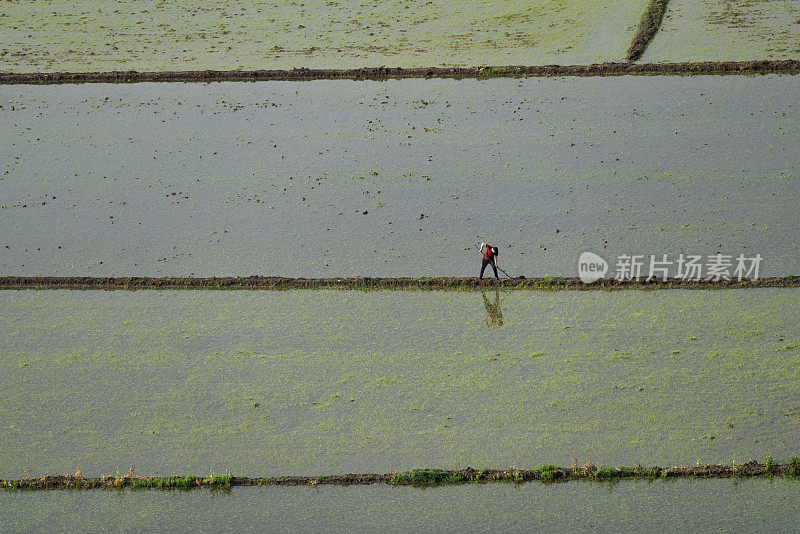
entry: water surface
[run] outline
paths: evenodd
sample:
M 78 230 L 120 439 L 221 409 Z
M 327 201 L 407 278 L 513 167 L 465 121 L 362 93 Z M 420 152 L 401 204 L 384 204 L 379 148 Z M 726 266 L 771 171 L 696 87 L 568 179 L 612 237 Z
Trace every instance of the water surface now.
M 81 472 L 97 476 L 135 469 L 142 474 L 230 472 L 249 476 L 394 471 L 421 467 L 534 468 L 544 463 L 569 464 L 573 458 L 605 465 L 670 465 L 788 458 L 800 450 L 800 324 L 797 312 L 798 288 L 725 291 L 494 292 L 352 291 L 6 291 L 0 292 L 0 477 Z
M 796 507 L 800 484 L 793 480 L 772 479 L 716 480 L 623 481 L 617 484 L 578 483 L 552 484 L 529 483 L 517 486 L 503 483 L 444 487 L 422 490 L 409 487 L 374 486 L 332 487 L 286 487 L 236 488 L 229 492 L 190 491 L 56 491 L 0 493 L 0 519 L 5 530 L 20 532 L 80 530 L 84 532 L 127 531 L 181 532 L 188 531 L 240 532 L 257 526 L 263 532 L 525 532 L 538 531 L 649 532 L 696 531 L 796 532 L 800 527 Z
M 621 60 L 647 0 L 586 0 L 575 2 L 545 0 L 477 2 L 432 0 L 427 2 L 339 0 L 268 1 L 233 3 L 217 0 L 204 1 L 202 5 L 172 0 L 158 2 L 95 0 L 81 2 L 78 6 L 67 0 L 47 1 L 25 0 L 5 3 L 0 31 L 0 71 L 17 72 L 89 71 L 237 70 L 311 68 L 349 68 L 391 66 L 569 64 Z
M 585 250 L 597 251 L 613 264 L 620 254 L 763 255 L 762 275 L 800 273 L 796 236 L 800 233 L 797 104 L 800 76 L 643 77 L 464 80 L 341 81 L 253 83 L 18 86 L 0 86 L 0 118 L 5 126 L 0 148 L 0 275 L 185 275 L 384 276 L 477 275 L 479 241 L 500 245 L 500 265 L 513 276 L 575 275 L 578 256 Z
M 791 59 L 800 59 L 800 3 L 796 0 L 735 0 L 723 2 L 712 0 L 671 0 L 659 31 L 648 47 L 640 61 L 645 62 L 774 60 Z

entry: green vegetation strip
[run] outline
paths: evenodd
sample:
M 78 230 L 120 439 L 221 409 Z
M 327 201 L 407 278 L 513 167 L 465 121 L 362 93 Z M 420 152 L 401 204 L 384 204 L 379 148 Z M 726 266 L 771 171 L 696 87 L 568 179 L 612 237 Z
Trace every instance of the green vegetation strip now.
M 678 467 L 616 467 L 596 466 L 590 461 L 580 467 L 574 459 L 572 467 L 560 467 L 556 465 L 543 465 L 537 469 L 530 470 L 511 468 L 504 470 L 489 469 L 477 470 L 470 468 L 459 470 L 422 469 L 388 474 L 351 474 L 314 477 L 300 476 L 266 477 L 255 478 L 227 475 L 211 475 L 207 477 L 188 475 L 174 475 L 170 477 L 136 477 L 132 472 L 125 476 L 109 476 L 97 478 L 85 477 L 79 471 L 74 475 L 50 475 L 40 478 L 27 478 L 15 480 L 0 480 L 0 488 L 27 490 L 62 489 L 101 489 L 146 488 L 163 489 L 228 488 L 234 486 L 368 485 L 377 483 L 426 487 L 477 482 L 511 482 L 520 483 L 532 481 L 551 482 L 564 482 L 572 480 L 590 480 L 601 481 L 628 478 L 649 479 L 686 477 L 707 478 L 774 476 L 790 478 L 800 478 L 800 457 L 795 456 L 784 463 L 774 463 L 770 456 L 762 463 L 752 460 L 741 465 L 701 465 Z
M 626 54 L 626 60 L 630 62 L 635 61 L 640 58 L 653 38 L 655 37 L 667 8 L 668 0 L 651 0 L 642 14 L 639 25 Z
M 413 78 L 446 78 L 463 79 L 468 78 L 527 77 L 586 76 L 737 74 L 800 73 L 800 60 L 764 60 L 758 61 L 659 63 L 638 64 L 609 62 L 586 65 L 498 66 L 468 67 L 441 67 L 397 68 L 385 67 L 350 69 L 314 69 L 302 68 L 287 70 L 219 71 L 215 70 L 195 71 L 140 72 L 136 71 L 28 73 L 0 73 L 0 84 L 63 84 L 96 83 L 183 82 L 258 81 L 302 81 L 327 79 L 378 80 Z
M 515 289 L 547 290 L 636 289 L 717 289 L 771 287 L 800 287 L 800 276 L 789 275 L 782 277 L 767 277 L 754 280 L 685 280 L 679 279 L 655 280 L 619 280 L 612 278 L 603 278 L 593 283 L 585 283 L 574 277 L 507 278 L 498 282 L 493 279 L 480 280 L 474 277 L 382 278 L 294 278 L 254 276 L 248 277 L 184 277 L 172 278 L 140 277 L 24 277 L 10 276 L 0 277 L 0 290 L 44 289 L 109 290 L 172 289 L 288 290 L 292 289 L 401 290 L 413 289 L 426 290 L 466 290 L 496 287 Z

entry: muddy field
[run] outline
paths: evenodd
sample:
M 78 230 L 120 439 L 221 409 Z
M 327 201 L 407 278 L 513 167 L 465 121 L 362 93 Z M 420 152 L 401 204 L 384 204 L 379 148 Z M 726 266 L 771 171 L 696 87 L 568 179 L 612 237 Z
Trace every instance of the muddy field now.
M 378 486 L 256 487 L 235 488 L 231 491 L 153 492 L 149 491 L 37 492 L 0 492 L 0 521 L 11 531 L 79 529 L 84 532 L 105 532 L 112 523 L 118 531 L 165 530 L 211 530 L 217 532 L 241 532 L 256 523 L 273 532 L 318 532 L 325 529 L 343 532 L 388 531 L 443 532 L 484 532 L 488 530 L 529 533 L 532 525 L 544 531 L 650 532 L 674 530 L 676 524 L 690 531 L 794 532 L 800 527 L 796 512 L 797 481 L 778 479 L 688 480 L 648 481 L 607 484 L 499 484 L 452 486 L 422 490 L 409 487 Z
M 5 396 L 0 415 L 0 478 L 81 471 L 90 477 L 125 472 L 132 466 L 141 474 L 226 472 L 254 476 L 384 473 L 427 466 L 452 469 L 514 466 L 531 470 L 546 462 L 569 466 L 570 458 L 591 459 L 596 465 L 660 465 L 743 462 L 751 458 L 783 460 L 797 453 L 800 370 L 796 287 L 718 291 L 530 292 L 310 291 L 205 291 L 201 292 L 9 291 L 0 292 L 0 383 Z
M 795 149 L 800 144 L 795 97 L 800 77 L 770 75 L 761 77 L 646 77 L 526 79 L 273 82 L 258 83 L 11 86 L 0 87 L 0 115 L 10 131 L 0 141 L 0 183 L 4 192 L 0 214 L 0 275 L 164 276 L 263 276 L 318 277 L 474 276 L 478 265 L 477 242 L 491 240 L 503 243 L 499 264 L 513 276 L 573 276 L 579 253 L 592 249 L 611 262 L 620 254 L 762 254 L 762 275 L 779 276 L 800 272 L 797 246 L 798 176 Z
M 800 4 L 795 0 L 733 0 L 722 2 L 711 0 L 670 0 L 661 27 L 641 59 L 645 62 L 759 60 L 800 59 Z
M 235 5 L 219 0 L 203 2 L 202 6 L 172 0 L 159 2 L 93 0 L 78 7 L 66 0 L 44 2 L 27 0 L 4 3 L 0 29 L 0 71 L 19 72 L 142 70 L 148 71 L 217 69 L 230 70 L 313 68 L 333 68 L 446 66 L 568 64 L 621 60 L 647 0 L 625 0 L 568 2 L 541 0 L 520 3 L 507 1 L 473 3 L 436 1 L 417 3 L 395 0 L 374 4 L 357 0 L 286 2 L 250 2 Z
M 355 69 L 383 67 L 411 69 L 468 68 L 486 65 L 582 65 L 642 58 L 646 62 L 781 60 L 800 58 L 800 8 L 794 0 L 739 0 L 722 4 L 711 1 L 615 0 L 611 2 L 559 2 L 540 0 L 523 4 L 505 1 L 473 5 L 436 1 L 413 6 L 403 1 L 382 2 L 378 8 L 358 1 L 260 2 L 235 7 L 217 0 L 200 7 L 172 1 L 158 3 L 94 1 L 77 9 L 65 0 L 44 3 L 30 0 L 6 3 L 0 28 L 0 72 L 22 73 L 118 71 L 104 81 L 125 80 L 127 71 L 172 72 L 165 79 L 212 79 L 201 71 L 253 71 L 267 69 Z M 226 75 L 227 79 L 249 79 L 253 74 Z M 176 76 L 177 71 L 195 71 Z

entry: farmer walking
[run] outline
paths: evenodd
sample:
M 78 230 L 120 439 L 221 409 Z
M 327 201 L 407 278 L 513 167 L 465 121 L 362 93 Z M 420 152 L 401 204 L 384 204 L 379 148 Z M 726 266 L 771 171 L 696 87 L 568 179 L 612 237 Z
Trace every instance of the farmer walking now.
M 493 269 L 496 279 L 499 280 L 497 261 L 498 248 L 489 246 L 487 243 L 480 243 L 480 250 L 483 254 L 482 265 L 479 280 L 482 280 L 485 269 L 487 265 L 491 265 Z

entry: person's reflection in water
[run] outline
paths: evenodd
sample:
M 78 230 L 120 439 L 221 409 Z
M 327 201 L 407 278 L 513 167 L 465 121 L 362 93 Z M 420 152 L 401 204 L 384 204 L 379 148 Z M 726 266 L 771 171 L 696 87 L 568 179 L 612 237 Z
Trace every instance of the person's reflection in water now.
M 485 320 L 486 325 L 490 328 L 503 325 L 503 317 L 502 310 L 500 306 L 500 298 L 499 291 L 495 290 L 495 296 L 494 303 L 491 303 L 487 296 L 485 291 L 482 291 L 482 295 L 488 316 Z

